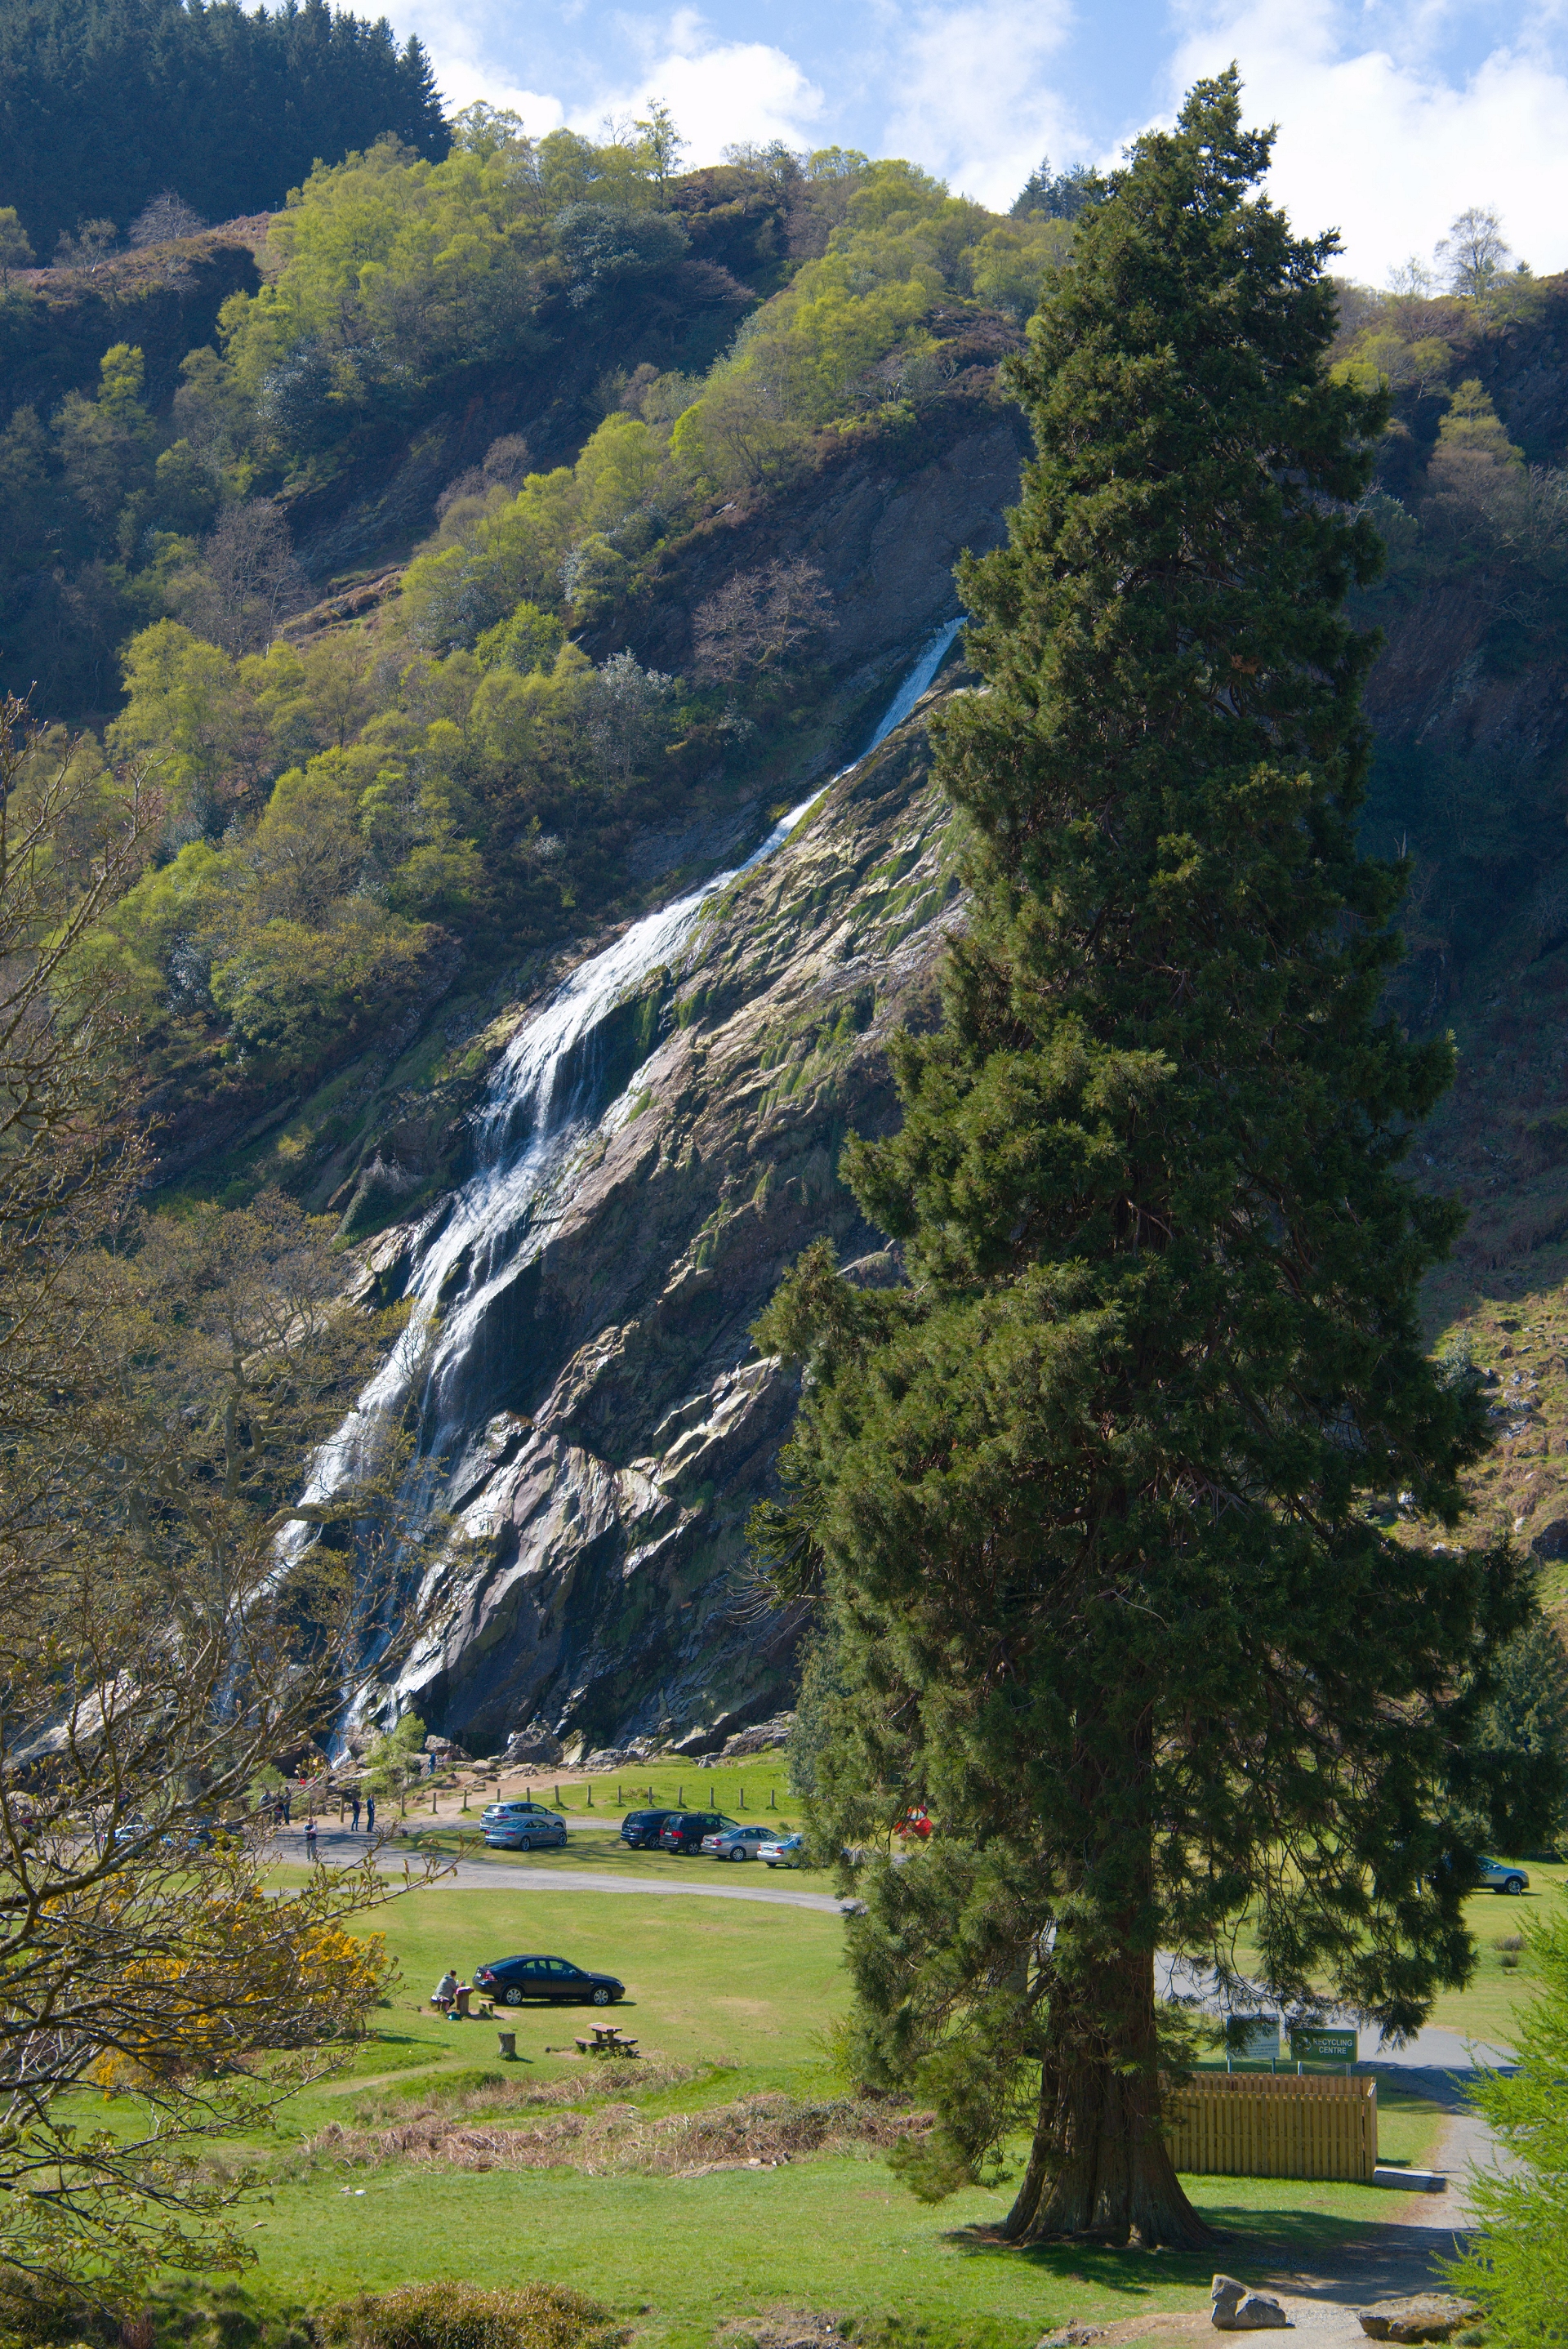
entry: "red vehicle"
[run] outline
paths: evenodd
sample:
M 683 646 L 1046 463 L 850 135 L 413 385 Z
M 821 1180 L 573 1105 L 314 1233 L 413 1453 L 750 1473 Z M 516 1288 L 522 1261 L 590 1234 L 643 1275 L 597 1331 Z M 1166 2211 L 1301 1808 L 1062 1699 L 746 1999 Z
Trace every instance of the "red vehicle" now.
M 893 1833 L 906 1837 L 913 1836 L 922 1840 L 929 1839 L 934 1831 L 934 1823 L 924 1807 L 916 1806 L 903 1815 L 894 1824 Z

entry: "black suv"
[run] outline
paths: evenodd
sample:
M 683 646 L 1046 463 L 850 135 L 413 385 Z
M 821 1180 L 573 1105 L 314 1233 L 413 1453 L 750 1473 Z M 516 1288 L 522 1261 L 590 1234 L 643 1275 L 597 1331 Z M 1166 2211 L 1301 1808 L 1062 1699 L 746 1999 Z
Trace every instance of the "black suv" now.
M 621 1840 L 633 1848 L 646 1848 L 657 1847 L 661 1831 L 667 1821 L 681 1815 L 665 1809 L 633 1811 L 623 1821 L 620 1832 Z
M 688 1855 L 698 1850 L 704 1837 L 736 1827 L 740 1824 L 718 1814 L 690 1811 L 668 1814 L 658 1836 L 659 1847 L 680 1855 Z
M 535 1999 L 556 2002 L 584 2002 L 602 2007 L 623 1998 L 625 1986 L 615 1977 L 584 1971 L 556 1956 L 518 1955 L 476 1967 L 474 1986 L 508 2006 L 515 2006 Z

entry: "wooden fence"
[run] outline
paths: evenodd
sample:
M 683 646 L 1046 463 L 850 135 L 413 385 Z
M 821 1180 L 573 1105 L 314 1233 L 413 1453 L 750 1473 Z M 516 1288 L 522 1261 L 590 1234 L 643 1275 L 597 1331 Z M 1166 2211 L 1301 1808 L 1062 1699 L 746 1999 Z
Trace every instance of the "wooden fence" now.
M 1166 2107 L 1168 2144 L 1176 2169 L 1191 2174 L 1370 2180 L 1377 2158 L 1377 2084 L 1375 2077 L 1312 2075 L 1198 2075 L 1187 2085 L 1169 2090 Z

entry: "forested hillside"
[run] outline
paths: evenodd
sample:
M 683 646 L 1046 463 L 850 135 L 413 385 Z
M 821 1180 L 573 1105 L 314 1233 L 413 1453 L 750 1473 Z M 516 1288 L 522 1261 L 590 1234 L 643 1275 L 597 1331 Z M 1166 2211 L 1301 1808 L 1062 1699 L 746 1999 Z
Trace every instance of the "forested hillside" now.
M 61 622 L 98 596 L 99 661 L 119 626 L 124 704 L 104 725 L 102 756 L 157 785 L 165 809 L 160 853 L 117 914 L 117 954 L 176 1135 L 189 1116 L 211 1144 L 231 1094 L 253 1114 L 273 1086 L 311 1083 L 451 987 L 576 933 L 644 891 L 629 851 L 640 826 L 697 822 L 783 788 L 806 740 L 834 739 L 825 682 L 865 660 L 819 562 L 779 552 L 736 578 L 719 551 L 759 499 L 808 503 L 868 461 L 904 473 L 976 430 L 1005 433 L 994 376 L 1061 243 L 1058 222 L 1002 222 L 902 163 L 781 159 L 670 179 L 656 139 L 601 149 L 562 132 L 536 146 L 480 112 L 438 165 L 387 144 L 313 176 L 268 233 L 259 287 L 234 292 L 161 402 L 150 398 L 139 346 L 112 345 L 92 391 L 15 409 L 1 446 L 13 531 L 8 677 L 26 683 L 25 659 L 58 648 L 36 697 L 52 713 L 92 688 L 90 630 Z M 380 529 L 379 575 L 318 607 L 310 572 Z M 435 533 L 390 575 L 416 514 Z M 658 636 L 659 657 L 624 649 L 634 635 Z
M 211 222 L 276 207 L 319 160 L 332 162 L 387 134 L 437 160 L 450 142 L 426 56 L 415 38 L 399 48 L 384 16 L 373 23 L 315 0 L 247 11 L 229 0 L 184 6 L 181 0 L 5 0 L 0 10 L 0 207 L 11 207 L 41 262 L 86 242 L 94 254 L 126 232 L 158 197 L 172 195 L 183 210 Z

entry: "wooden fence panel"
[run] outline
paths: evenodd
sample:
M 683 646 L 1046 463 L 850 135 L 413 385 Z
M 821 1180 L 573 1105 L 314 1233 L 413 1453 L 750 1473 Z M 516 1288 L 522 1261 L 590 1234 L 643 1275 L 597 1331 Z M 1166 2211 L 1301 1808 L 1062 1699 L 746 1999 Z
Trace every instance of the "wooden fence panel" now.
M 1295 2075 L 1198 2075 L 1187 2085 L 1166 2090 L 1167 2140 L 1176 2168 L 1191 2174 L 1370 2180 L 1377 2158 L 1376 2077 Z

